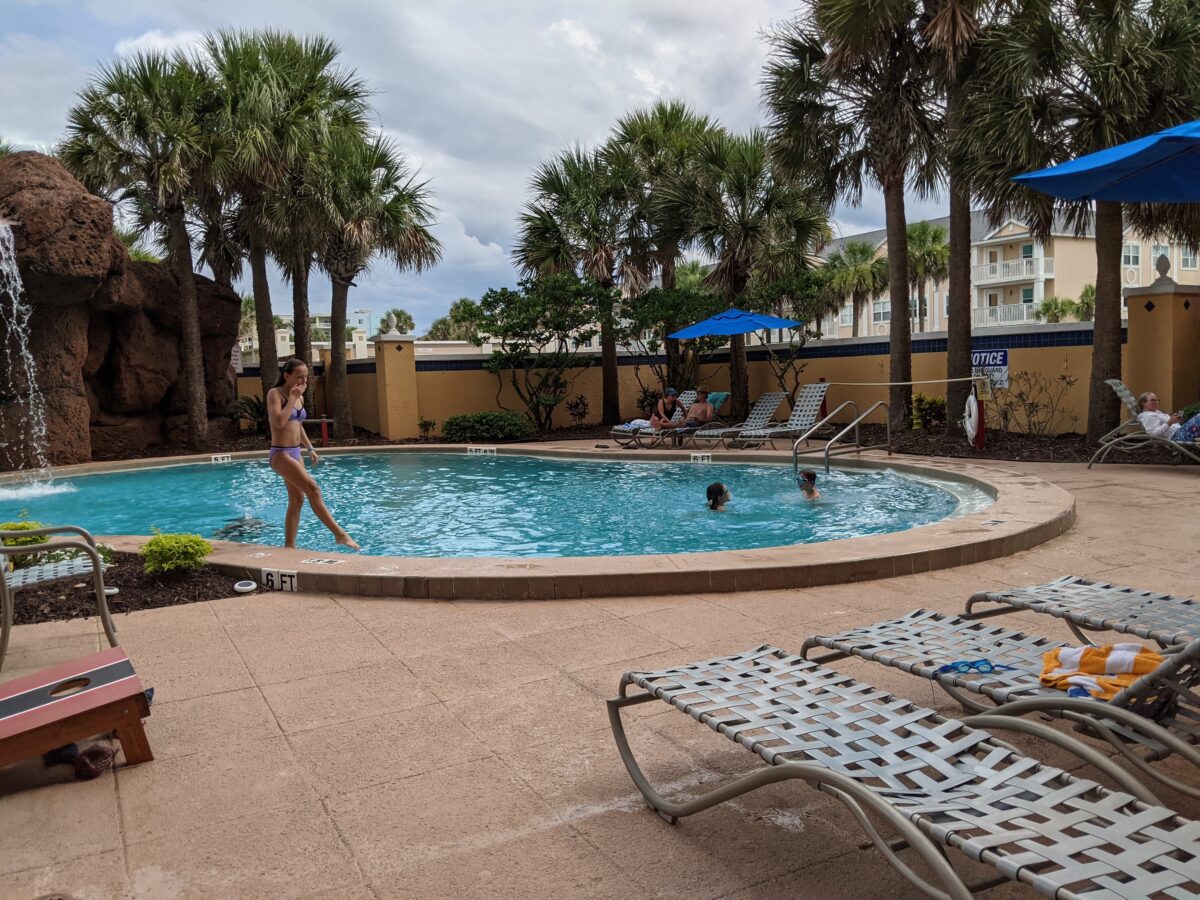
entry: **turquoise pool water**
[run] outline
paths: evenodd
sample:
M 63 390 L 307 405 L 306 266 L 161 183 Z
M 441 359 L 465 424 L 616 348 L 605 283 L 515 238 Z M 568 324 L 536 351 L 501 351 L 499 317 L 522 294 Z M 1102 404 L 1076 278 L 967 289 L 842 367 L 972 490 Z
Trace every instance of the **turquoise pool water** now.
M 678 553 L 791 545 L 899 531 L 988 505 L 991 498 L 982 490 L 924 480 L 890 471 L 838 470 L 818 478 L 821 500 L 805 501 L 794 483 L 790 466 L 545 459 L 525 456 L 478 456 L 446 453 L 369 453 L 326 457 L 313 471 L 335 516 L 370 554 L 435 557 L 576 556 Z M 283 484 L 263 460 L 175 466 L 58 479 L 48 485 L 0 487 L 0 522 L 16 519 L 21 512 L 43 523 L 77 523 L 98 534 L 149 534 L 153 528 L 256 543 L 282 544 L 286 495 Z M 333 540 L 305 505 L 298 545 L 316 550 L 334 550 Z M 706 509 L 705 488 L 714 481 L 724 481 L 734 497 L 722 514 Z

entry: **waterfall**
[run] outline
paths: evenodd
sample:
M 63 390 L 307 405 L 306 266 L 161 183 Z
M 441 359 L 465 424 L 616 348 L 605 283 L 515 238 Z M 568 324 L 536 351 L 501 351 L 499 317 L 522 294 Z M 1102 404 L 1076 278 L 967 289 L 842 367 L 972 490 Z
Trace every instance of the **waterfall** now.
M 45 453 L 47 432 L 45 399 L 37 384 L 35 362 L 30 347 L 30 331 L 31 305 L 25 301 L 23 283 L 17 266 L 13 232 L 9 223 L 0 220 L 0 341 L 3 357 L 0 361 L 0 406 L 7 406 L 10 427 L 0 429 L 0 461 L 14 468 L 36 470 L 48 467 Z M 11 428 L 13 420 L 25 423 L 24 428 Z

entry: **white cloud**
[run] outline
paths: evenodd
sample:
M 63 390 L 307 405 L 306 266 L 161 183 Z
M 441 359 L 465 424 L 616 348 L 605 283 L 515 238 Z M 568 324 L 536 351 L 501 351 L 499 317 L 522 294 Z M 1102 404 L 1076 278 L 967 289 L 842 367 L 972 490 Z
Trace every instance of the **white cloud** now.
M 132 56 L 136 54 L 148 52 L 171 53 L 177 50 L 193 50 L 202 44 L 205 35 L 201 32 L 192 30 L 184 30 L 168 33 L 155 29 L 136 36 L 118 41 L 114 48 L 114 53 L 118 56 Z
M 584 52 L 590 55 L 594 55 L 598 53 L 600 45 L 599 39 L 580 23 L 571 19 L 562 19 L 552 24 L 548 30 L 550 34 L 559 35 L 573 48 Z

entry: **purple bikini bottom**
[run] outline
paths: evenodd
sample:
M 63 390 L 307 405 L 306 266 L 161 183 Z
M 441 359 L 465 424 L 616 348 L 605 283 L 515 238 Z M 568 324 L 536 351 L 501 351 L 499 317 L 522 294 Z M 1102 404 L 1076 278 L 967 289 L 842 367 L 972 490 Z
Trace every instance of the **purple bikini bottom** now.
M 269 450 L 269 460 L 274 458 L 278 454 L 283 454 L 292 458 L 298 461 L 302 460 L 301 448 L 297 446 L 295 447 L 271 447 Z

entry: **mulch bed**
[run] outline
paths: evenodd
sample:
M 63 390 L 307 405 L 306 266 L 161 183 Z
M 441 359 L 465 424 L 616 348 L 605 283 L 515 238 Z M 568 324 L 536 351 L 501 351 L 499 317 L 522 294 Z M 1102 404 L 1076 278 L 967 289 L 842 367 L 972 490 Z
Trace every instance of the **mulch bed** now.
M 144 572 L 141 557 L 134 553 L 116 552 L 114 563 L 105 570 L 105 585 L 120 588 L 119 593 L 108 598 L 109 609 L 114 614 L 207 601 L 235 596 L 233 589 L 235 579 L 209 565 L 190 572 L 151 575 Z M 87 617 L 99 615 L 91 579 L 75 582 L 65 581 L 19 592 L 16 596 L 14 620 L 17 625 Z

